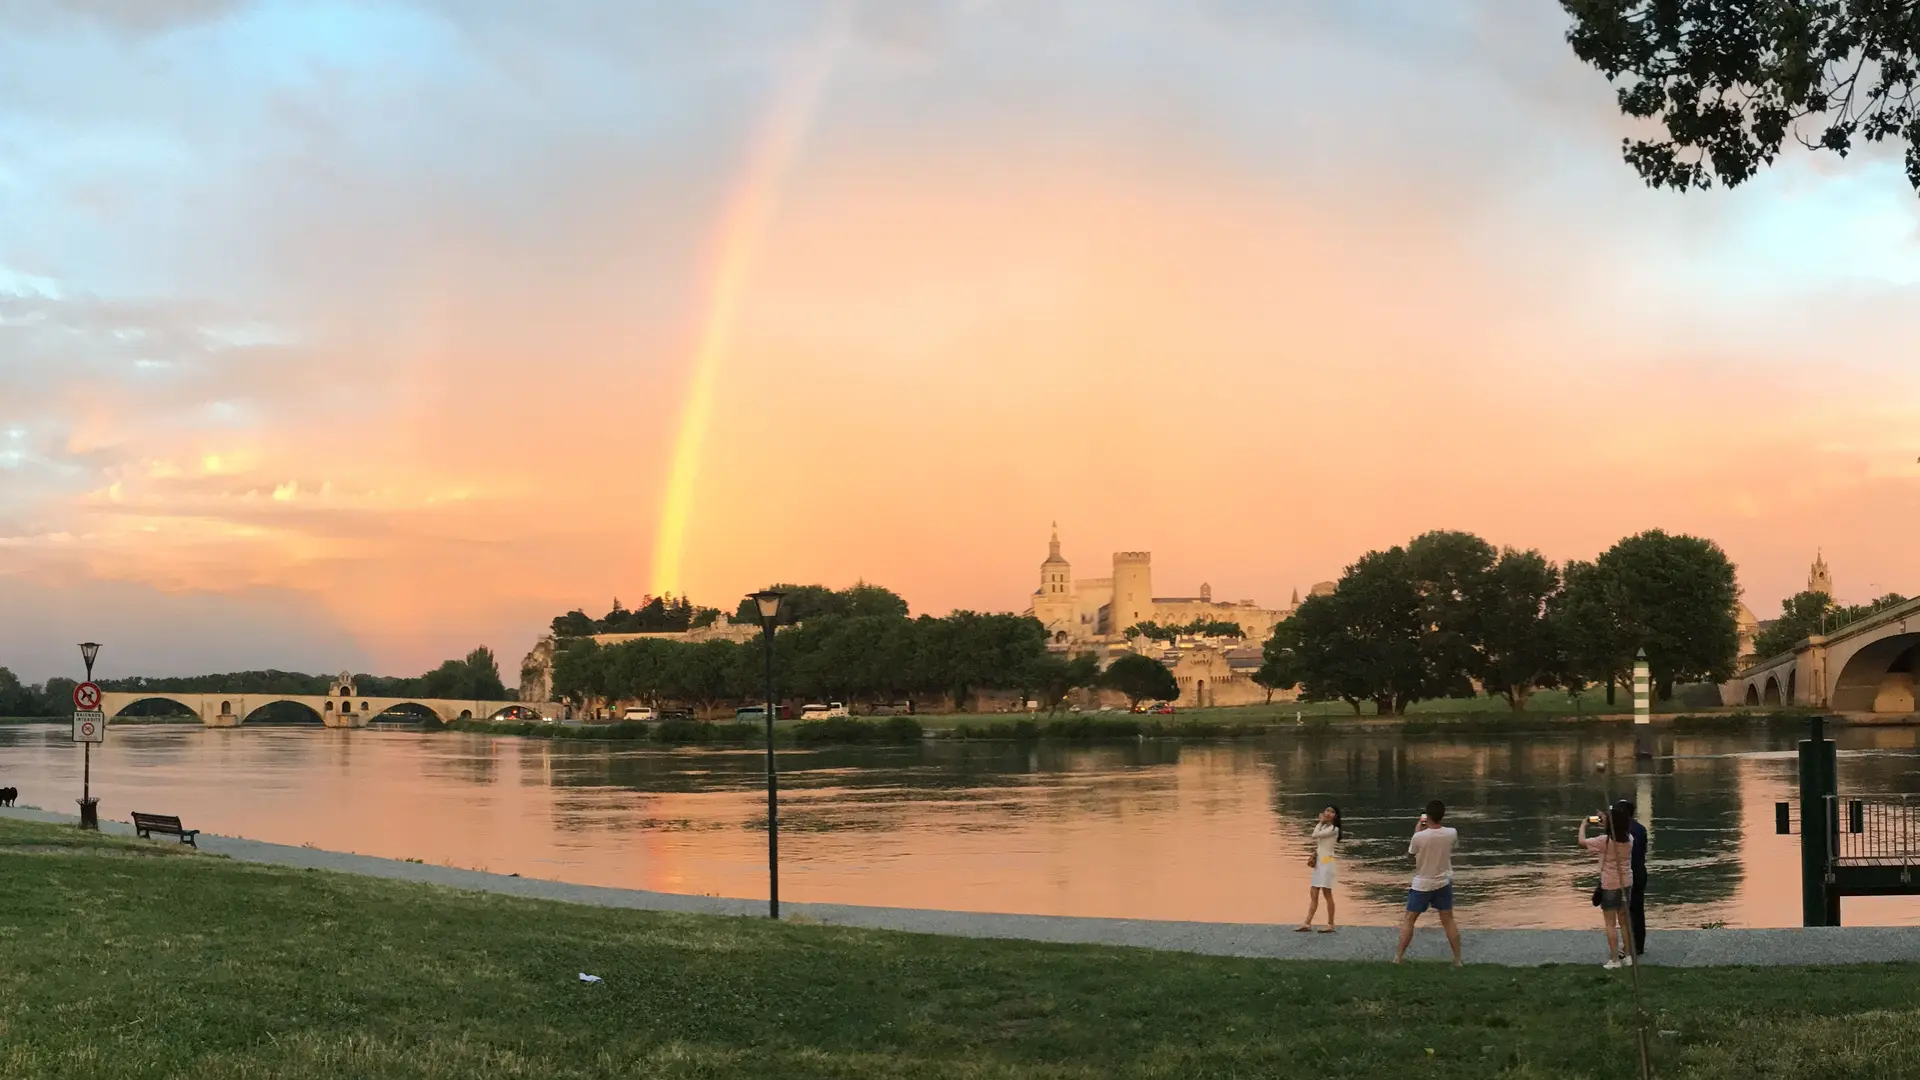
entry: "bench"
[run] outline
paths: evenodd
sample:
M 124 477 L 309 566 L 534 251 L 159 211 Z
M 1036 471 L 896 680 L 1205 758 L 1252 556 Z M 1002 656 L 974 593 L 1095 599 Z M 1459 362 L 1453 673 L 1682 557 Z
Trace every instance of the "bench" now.
M 152 834 L 173 835 L 178 836 L 181 842 L 197 848 L 196 838 L 199 830 L 189 830 L 182 827 L 181 819 L 177 816 L 149 814 L 134 812 L 132 816 L 137 835 L 144 839 L 152 839 Z

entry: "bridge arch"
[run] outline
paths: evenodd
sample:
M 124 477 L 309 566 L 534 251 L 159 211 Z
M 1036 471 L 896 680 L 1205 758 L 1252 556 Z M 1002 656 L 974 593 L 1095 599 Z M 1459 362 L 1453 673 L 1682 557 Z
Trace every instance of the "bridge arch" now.
M 291 697 L 278 697 L 260 701 L 250 700 L 244 703 L 249 709 L 239 720 L 242 726 L 323 726 L 325 722 L 323 715 L 307 702 Z
M 1782 700 L 1780 683 L 1775 676 L 1770 674 L 1766 679 L 1761 696 L 1762 705 L 1775 706 L 1780 705 Z
M 1916 670 L 1920 665 L 1920 632 L 1905 632 L 1889 635 L 1863 645 L 1846 660 L 1834 678 L 1830 704 L 1837 712 L 1913 713 L 1916 709 Z
M 187 715 L 200 716 L 200 711 L 178 696 L 160 693 L 139 697 L 121 704 L 119 708 L 109 715 L 109 719 L 121 719 L 136 720 L 149 717 L 171 715 Z M 172 709 L 158 708 L 163 705 L 172 705 Z
M 402 718 L 410 720 L 439 722 L 442 718 L 436 710 L 420 702 L 402 700 L 387 703 L 377 711 L 369 710 L 370 719 L 389 719 Z
M 1750 681 L 1746 684 L 1745 691 L 1744 704 L 1748 706 L 1760 706 L 1761 700 L 1759 689 Z

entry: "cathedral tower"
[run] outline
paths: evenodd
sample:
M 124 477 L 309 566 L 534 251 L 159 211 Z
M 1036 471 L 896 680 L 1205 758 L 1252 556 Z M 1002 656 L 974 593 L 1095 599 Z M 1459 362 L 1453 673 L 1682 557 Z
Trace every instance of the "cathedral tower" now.
M 1807 587 L 1807 591 L 1823 593 L 1831 598 L 1835 596 L 1833 583 L 1829 567 L 1825 562 L 1822 553 L 1817 549 L 1815 562 L 1811 565 Z
M 1040 584 L 1033 598 L 1033 615 L 1047 628 L 1050 638 L 1065 640 L 1060 634 L 1071 634 L 1075 618 L 1075 602 L 1070 563 L 1062 556 L 1056 521 L 1050 541 L 1048 558 L 1040 565 Z

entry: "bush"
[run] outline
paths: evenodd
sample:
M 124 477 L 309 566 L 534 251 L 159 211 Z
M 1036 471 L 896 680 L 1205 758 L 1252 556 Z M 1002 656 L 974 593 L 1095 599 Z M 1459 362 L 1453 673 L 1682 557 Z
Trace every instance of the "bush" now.
M 795 741 L 803 745 L 887 743 L 908 744 L 920 741 L 925 733 L 917 719 L 906 716 L 893 716 L 879 722 L 850 718 L 834 718 L 799 723 L 794 729 Z
M 681 719 L 661 721 L 654 729 L 654 739 L 661 743 L 673 745 L 690 744 L 703 744 L 712 741 L 714 726 L 697 720 Z M 731 725 L 737 727 L 742 725 Z

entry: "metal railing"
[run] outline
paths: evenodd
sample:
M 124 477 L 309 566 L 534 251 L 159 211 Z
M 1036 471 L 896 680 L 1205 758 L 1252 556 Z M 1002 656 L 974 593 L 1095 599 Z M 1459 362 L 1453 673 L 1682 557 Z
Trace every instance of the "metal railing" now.
M 1920 795 L 1886 795 L 1862 797 L 1827 795 L 1827 819 L 1833 825 L 1833 841 L 1830 847 L 1829 861 L 1837 865 L 1910 867 L 1920 865 Z

